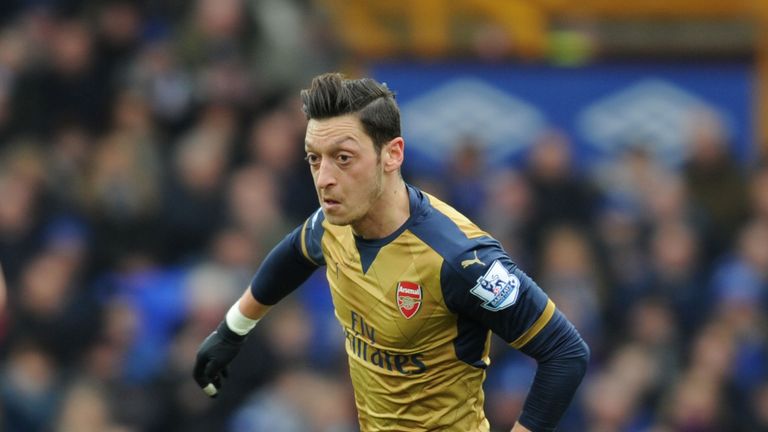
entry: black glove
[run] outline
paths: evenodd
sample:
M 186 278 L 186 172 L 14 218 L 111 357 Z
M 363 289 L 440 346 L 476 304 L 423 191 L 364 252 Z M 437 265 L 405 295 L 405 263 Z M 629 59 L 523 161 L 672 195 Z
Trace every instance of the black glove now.
M 198 350 L 193 374 L 196 382 L 208 396 L 215 398 L 222 384 L 222 378 L 227 376 L 227 366 L 239 352 L 246 338 L 246 335 L 241 336 L 230 330 L 225 321 L 222 321 L 218 328 L 203 341 Z

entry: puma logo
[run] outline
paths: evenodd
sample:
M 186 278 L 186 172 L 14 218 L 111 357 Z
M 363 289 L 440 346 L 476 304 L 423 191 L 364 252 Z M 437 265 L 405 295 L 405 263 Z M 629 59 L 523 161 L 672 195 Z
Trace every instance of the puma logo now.
M 461 266 L 465 269 L 474 264 L 479 264 L 483 266 L 487 265 L 480 260 L 479 259 L 477 255 L 477 251 L 474 251 L 474 254 L 475 258 L 470 260 L 464 260 L 461 262 Z

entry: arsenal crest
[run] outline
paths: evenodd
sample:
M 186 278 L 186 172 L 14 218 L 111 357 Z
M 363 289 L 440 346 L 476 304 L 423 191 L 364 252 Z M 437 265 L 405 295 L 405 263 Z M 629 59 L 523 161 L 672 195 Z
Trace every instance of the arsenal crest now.
M 422 290 L 421 286 L 415 283 L 406 281 L 402 281 L 398 283 L 396 295 L 398 307 L 403 316 L 407 319 L 409 319 L 415 315 L 419 309 L 422 301 Z

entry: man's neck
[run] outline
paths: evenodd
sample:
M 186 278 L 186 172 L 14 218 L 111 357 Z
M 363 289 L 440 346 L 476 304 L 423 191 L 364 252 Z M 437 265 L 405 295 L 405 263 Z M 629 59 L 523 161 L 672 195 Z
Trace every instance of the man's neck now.
M 393 233 L 407 221 L 410 215 L 410 201 L 407 189 L 403 180 L 398 178 L 393 187 L 385 188 L 378 200 L 372 207 L 367 215 L 363 220 L 352 224 L 353 232 L 358 236 L 364 239 L 378 239 L 386 237 Z

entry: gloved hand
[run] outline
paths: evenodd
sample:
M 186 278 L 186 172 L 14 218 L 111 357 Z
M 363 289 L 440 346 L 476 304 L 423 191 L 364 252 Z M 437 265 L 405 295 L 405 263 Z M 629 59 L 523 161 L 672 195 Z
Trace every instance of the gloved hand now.
M 198 350 L 193 374 L 195 380 L 208 396 L 215 397 L 222 385 L 222 378 L 227 377 L 227 366 L 239 352 L 245 340 L 247 335 L 239 335 L 230 330 L 225 321 L 222 321 L 218 328 L 203 341 Z

